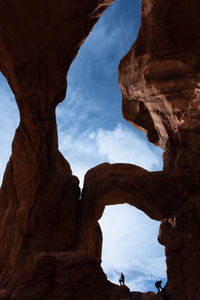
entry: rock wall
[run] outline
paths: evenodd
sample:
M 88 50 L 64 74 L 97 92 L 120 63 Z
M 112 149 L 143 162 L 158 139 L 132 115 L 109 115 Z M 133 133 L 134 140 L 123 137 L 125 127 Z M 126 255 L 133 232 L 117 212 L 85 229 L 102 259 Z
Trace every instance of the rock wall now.
M 12 154 L 5 172 L 0 194 L 0 299 L 8 300 L 29 299 L 121 300 L 130 299 L 129 288 L 113 285 L 108 281 L 100 266 L 102 235 L 98 222 L 107 204 L 129 203 L 144 211 L 149 217 L 161 221 L 159 240 L 166 248 L 168 281 L 167 290 L 171 300 L 199 300 L 200 295 L 199 239 L 199 152 L 199 62 L 198 41 L 200 25 L 198 13 L 199 4 L 197 0 L 167 1 L 143 0 L 141 28 L 136 42 L 119 67 L 119 80 L 123 97 L 123 113 L 125 118 L 138 128 L 145 132 L 150 141 L 164 149 L 164 172 L 149 172 L 137 166 L 124 164 L 103 164 L 88 171 L 81 197 L 78 179 L 73 175 L 69 165 L 58 149 L 55 108 L 65 97 L 67 72 L 81 45 L 104 10 L 111 4 L 114 0 L 60 0 L 59 5 L 53 0 L 18 1 L 0 0 L 0 67 L 15 95 L 20 114 L 20 123 L 17 129 L 12 146 Z M 144 294 L 142 299 L 160 299 L 154 293 Z
M 75 251 L 77 247 L 80 190 L 78 179 L 74 176 L 68 163 L 58 150 L 57 131 L 55 109 L 58 103 L 64 100 L 67 86 L 66 78 L 67 72 L 80 47 L 105 9 L 114 1 L 110 0 L 61 0 L 57 2 L 53 0 L 16 1 L 2 0 L 0 4 L 0 69 L 7 79 L 16 99 L 20 114 L 20 123 L 17 129 L 12 146 L 12 153 L 4 175 L 3 182 L 0 193 L 0 299 L 77 299 L 119 299 L 120 295 L 129 293 L 128 289 L 123 290 L 108 281 L 100 266 L 100 259 L 91 256 L 85 252 Z
M 200 66 L 199 39 L 200 35 L 199 2 L 186 0 L 168 1 L 143 0 L 141 25 L 138 37 L 128 54 L 122 60 L 119 67 L 119 81 L 122 92 L 122 104 L 124 118 L 141 130 L 145 132 L 150 142 L 163 148 L 164 171 L 159 174 L 168 174 L 171 179 L 171 184 L 174 188 L 173 201 L 166 196 L 164 206 L 170 205 L 170 209 L 164 209 L 165 217 L 162 221 L 158 238 L 160 243 L 164 245 L 166 250 L 166 256 L 168 281 L 167 288 L 172 300 L 200 299 L 200 289 L 199 285 L 200 279 L 199 248 L 200 220 L 199 216 L 200 210 L 200 199 L 199 195 L 200 189 L 200 167 L 199 163 L 200 151 L 200 113 L 199 80 Z M 181 193 L 176 193 L 178 188 Z M 162 187 L 169 191 L 168 187 Z M 163 200 L 163 194 L 159 195 Z

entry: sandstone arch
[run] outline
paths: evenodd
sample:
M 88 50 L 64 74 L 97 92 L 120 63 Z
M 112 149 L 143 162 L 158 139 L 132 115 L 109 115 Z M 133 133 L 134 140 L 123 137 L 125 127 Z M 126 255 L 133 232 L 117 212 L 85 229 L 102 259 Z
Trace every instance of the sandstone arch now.
M 183 190 L 182 183 L 183 179 L 180 173 L 177 175 L 162 171 L 158 172 L 149 172 L 142 168 L 131 164 L 113 164 L 105 163 L 94 168 L 88 171 L 85 177 L 80 212 L 80 221 L 79 246 L 81 250 L 86 250 L 92 255 L 97 256 L 101 256 L 101 235 L 99 226 L 97 221 L 101 218 L 103 212 L 106 205 L 119 204 L 127 203 L 134 206 L 147 214 L 150 218 L 161 221 L 172 216 L 176 211 L 177 208 L 186 196 L 186 191 Z M 174 199 L 178 199 L 175 206 L 174 204 Z
M 59 5 L 55 5 L 55 1 L 16 1 L 0 0 L 0 67 L 15 95 L 20 113 L 20 123 L 13 142 L 12 155 L 6 169 L 0 193 L 0 299 L 71 299 L 82 300 L 84 294 L 85 300 L 120 299 L 120 292 L 128 296 L 128 291 L 120 291 L 118 287 L 110 284 L 101 270 L 99 258 L 93 256 L 100 256 L 100 231 L 95 225 L 106 204 L 115 201 L 117 192 L 119 202 L 126 201 L 141 209 L 151 217 L 162 221 L 158 240 L 166 246 L 168 273 L 168 292 L 172 300 L 199 299 L 200 292 L 199 285 L 199 211 L 199 34 L 200 30 L 199 11 L 199 1 L 167 1 L 143 0 L 141 29 L 137 40 L 128 54 L 122 61 L 119 68 L 119 79 L 123 97 L 123 110 L 125 118 L 139 128 L 146 132 L 150 141 L 162 147 L 165 151 L 163 172 L 149 173 L 135 166 L 119 165 L 102 165 L 87 173 L 81 205 L 79 199 L 80 193 L 77 178 L 73 176 L 69 164 L 58 151 L 55 106 L 64 99 L 66 90 L 66 74 L 81 45 L 102 13 L 114 1 L 110 0 L 93 0 L 59 1 Z M 144 180 L 149 183 L 141 191 Z

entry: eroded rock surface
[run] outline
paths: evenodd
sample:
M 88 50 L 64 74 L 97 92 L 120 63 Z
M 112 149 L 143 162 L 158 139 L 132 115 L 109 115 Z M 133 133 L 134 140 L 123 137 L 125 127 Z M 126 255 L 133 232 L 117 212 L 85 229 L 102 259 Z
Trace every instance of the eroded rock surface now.
M 199 170 L 199 146 L 200 142 L 198 133 L 199 129 L 199 107 L 200 103 L 199 94 L 199 54 L 197 49 L 199 49 L 199 34 L 200 22 L 197 14 L 199 3 L 197 0 L 192 1 L 192 4 L 189 0 L 179 1 L 165 1 L 143 0 L 141 27 L 137 39 L 129 53 L 122 60 L 119 67 L 119 80 L 123 95 L 123 115 L 127 120 L 146 133 L 149 140 L 163 148 L 165 152 L 164 163 L 164 168 L 175 170 L 179 167 Z
M 55 109 L 57 104 L 65 99 L 66 85 L 66 74 L 81 45 L 104 10 L 111 4 L 112 0 L 60 0 L 59 5 L 52 0 L 32 1 L 20 0 L 16 1 L 0 0 L 0 69 L 7 79 L 15 95 L 20 113 L 20 123 L 15 135 L 12 147 L 12 155 L 6 169 L 0 194 L 0 299 L 8 300 L 29 299 L 121 300 L 130 299 L 130 293 L 128 288 L 110 284 L 100 266 L 102 235 L 98 222 L 106 205 L 128 203 L 142 210 L 150 217 L 161 222 L 159 240 L 166 248 L 168 281 L 167 290 L 172 300 L 200 300 L 199 229 L 200 222 L 199 185 L 200 180 L 199 169 L 200 140 L 199 129 L 199 59 L 198 44 L 200 32 L 199 5 L 197 0 L 167 1 L 143 0 L 141 28 L 136 42 L 119 66 L 119 80 L 123 97 L 123 113 L 125 118 L 138 128 L 146 132 L 150 141 L 164 149 L 164 172 L 149 172 L 137 166 L 125 164 L 103 164 L 92 169 L 86 175 L 81 200 L 78 179 L 72 175 L 71 168 L 58 149 Z M 142 295 L 142 299 L 159 299 L 152 292 Z
M 119 287 L 115 286 L 108 282 L 100 266 L 100 261 L 86 253 L 76 253 L 78 229 L 79 203 L 80 192 L 78 179 L 74 176 L 68 163 L 58 150 L 57 131 L 55 113 L 56 105 L 65 98 L 67 72 L 81 45 L 103 12 L 113 1 L 109 0 L 78 0 L 74 1 L 64 0 L 57 2 L 53 0 L 35 1 L 6 1 L 0 1 L 0 69 L 7 79 L 11 88 L 15 95 L 20 114 L 20 123 L 17 129 L 12 146 L 12 155 L 6 169 L 0 194 L 0 299 L 83 299 L 83 294 L 86 299 L 119 299 L 121 291 Z M 109 292 L 109 286 L 113 286 L 115 298 L 109 297 L 113 292 Z
M 136 207 L 146 213 L 151 218 L 160 221 L 174 214 L 181 202 L 187 195 L 188 191 L 182 187 L 182 182 L 184 179 L 181 174 L 172 174 L 168 172 L 149 172 L 142 168 L 131 164 L 114 164 L 104 163 L 88 171 L 85 176 L 84 185 L 81 202 L 80 217 L 79 246 L 81 250 L 87 251 L 91 254 L 97 256 L 101 256 L 101 232 L 97 221 L 101 218 L 106 205 L 111 205 L 127 203 Z M 178 200 L 174 203 L 174 199 Z
M 167 259 L 168 291 L 172 300 L 200 299 L 200 289 L 199 285 L 200 279 L 199 248 L 200 220 L 199 216 L 200 208 L 200 200 L 199 196 L 200 188 L 200 167 L 199 163 L 200 151 L 200 109 L 199 86 L 200 61 L 199 48 L 200 21 L 198 13 L 199 7 L 199 2 L 186 0 L 182 1 L 165 1 L 143 0 L 141 25 L 138 37 L 131 50 L 122 60 L 119 67 L 119 80 L 123 97 L 123 116 L 136 127 L 144 131 L 151 142 L 163 148 L 164 152 L 164 170 L 161 174 L 167 172 L 172 179 L 171 183 L 175 190 L 179 181 L 181 193 L 173 196 L 173 202 L 166 196 L 165 205 L 169 204 L 171 210 L 165 210 L 166 214 L 160 227 L 159 242 L 165 246 Z

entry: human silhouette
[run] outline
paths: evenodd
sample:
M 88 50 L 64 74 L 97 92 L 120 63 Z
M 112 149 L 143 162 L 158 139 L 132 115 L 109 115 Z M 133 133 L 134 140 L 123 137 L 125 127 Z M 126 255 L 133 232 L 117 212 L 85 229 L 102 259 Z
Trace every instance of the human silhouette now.
M 162 283 L 161 279 L 160 281 L 156 281 L 155 283 L 155 287 L 158 289 L 158 293 L 162 291 L 163 289 L 161 285 Z
M 121 271 L 121 277 L 120 275 L 119 281 L 120 285 L 124 285 L 125 283 L 125 278 L 123 273 Z

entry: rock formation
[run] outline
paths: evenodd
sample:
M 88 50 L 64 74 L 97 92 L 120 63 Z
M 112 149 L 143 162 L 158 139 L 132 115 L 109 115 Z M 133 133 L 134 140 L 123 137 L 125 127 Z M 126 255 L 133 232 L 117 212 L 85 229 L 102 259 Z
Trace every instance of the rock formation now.
M 200 23 L 198 12 L 199 4 L 197 0 L 167 1 L 143 0 L 141 28 L 137 40 L 128 54 L 121 62 L 119 68 L 119 80 L 123 97 L 123 113 L 125 118 L 138 128 L 145 131 L 149 140 L 164 149 L 164 170 L 160 172 L 149 172 L 137 166 L 125 164 L 103 164 L 88 171 L 80 200 L 79 180 L 73 175 L 69 165 L 58 149 L 55 109 L 58 103 L 64 100 L 67 86 L 66 79 L 67 72 L 81 45 L 104 10 L 111 4 L 114 0 L 60 0 L 59 5 L 54 0 L 32 1 L 20 0 L 16 1 L 0 0 L 0 68 L 15 95 L 20 114 L 20 123 L 17 129 L 12 146 L 12 154 L 6 169 L 0 193 L 0 299 L 9 300 L 65 299 L 86 300 L 128 300 L 131 296 L 128 288 L 115 285 L 110 283 L 100 267 L 102 236 L 98 222 L 107 204 L 129 203 L 144 211 L 149 217 L 161 221 L 159 240 L 166 248 L 168 281 L 167 290 L 171 300 L 199 300 L 200 296 L 199 282 L 200 278 L 199 253 L 199 170 L 200 139 L 199 134 L 199 63 L 198 42 Z M 160 299 L 154 293 L 142 295 L 142 299 Z
M 67 86 L 66 79 L 67 72 L 80 47 L 105 9 L 111 4 L 112 0 L 93 0 L 81 1 L 62 0 L 58 3 L 53 0 L 15 1 L 2 0 L 0 4 L 0 69 L 7 79 L 16 99 L 20 114 L 20 123 L 17 129 L 12 146 L 12 154 L 6 169 L 0 193 L 0 299 L 77 299 L 99 299 L 112 299 L 113 290 L 117 300 L 120 294 L 129 293 L 128 289 L 124 292 L 118 287 L 108 282 L 100 266 L 100 259 L 76 250 L 78 231 L 79 203 L 80 192 L 78 179 L 73 175 L 69 165 L 58 149 L 55 109 L 58 103 L 64 100 Z
M 165 246 L 167 259 L 168 291 L 171 300 L 193 299 L 200 300 L 200 289 L 199 285 L 200 279 L 199 248 L 200 220 L 199 216 L 200 208 L 199 188 L 200 176 L 199 166 L 200 148 L 200 137 L 199 133 L 200 125 L 200 111 L 199 84 L 200 60 L 199 49 L 200 21 L 198 13 L 199 2 L 186 0 L 182 1 L 164 1 L 144 0 L 142 10 L 142 20 L 138 37 L 131 50 L 122 60 L 119 67 L 119 80 L 123 96 L 123 112 L 124 118 L 146 133 L 149 141 L 163 148 L 164 152 L 164 171 L 160 174 L 167 174 L 172 179 L 171 184 L 174 188 L 173 201 L 166 196 L 163 207 L 165 214 L 160 227 L 159 242 Z M 180 195 L 177 190 L 179 184 Z M 168 204 L 171 209 L 165 208 Z M 162 186 L 165 190 L 169 188 Z

